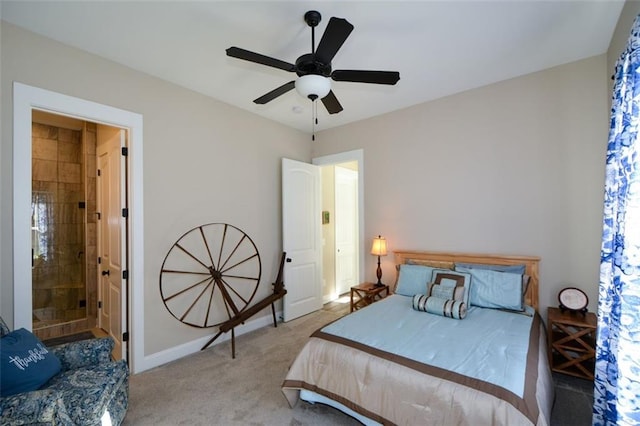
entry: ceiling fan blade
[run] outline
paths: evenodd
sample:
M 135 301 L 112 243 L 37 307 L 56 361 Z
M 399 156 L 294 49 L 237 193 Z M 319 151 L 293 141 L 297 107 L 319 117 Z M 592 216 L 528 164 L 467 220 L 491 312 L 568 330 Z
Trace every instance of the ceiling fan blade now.
M 253 52 L 243 49 L 236 47 L 231 47 L 225 50 L 228 56 L 276 68 L 291 72 L 295 71 L 295 65 L 290 63 L 273 58 Z
M 358 82 L 363 83 L 394 85 L 399 81 L 400 77 L 399 72 L 391 71 L 377 71 L 355 70 L 336 70 L 331 73 L 331 78 L 336 81 Z
M 325 97 L 321 99 L 323 103 L 329 114 L 333 114 L 341 112 L 343 108 L 331 89 Z
M 295 87 L 295 81 L 291 81 L 279 87 L 256 99 L 253 102 L 257 104 L 265 104 L 287 92 L 291 90 Z
M 345 41 L 354 28 L 346 19 L 331 17 L 316 50 L 316 56 L 323 64 L 330 64 L 333 58 Z

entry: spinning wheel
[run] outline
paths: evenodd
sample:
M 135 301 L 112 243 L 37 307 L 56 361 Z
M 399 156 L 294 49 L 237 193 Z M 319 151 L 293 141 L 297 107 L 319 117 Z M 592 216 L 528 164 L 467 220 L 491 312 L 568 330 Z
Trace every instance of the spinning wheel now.
M 231 225 L 222 223 L 210 223 L 193 228 L 181 236 L 169 250 L 163 262 L 160 274 L 160 290 L 162 299 L 166 307 L 173 316 L 180 321 L 191 326 L 202 328 L 214 327 L 236 316 L 246 308 L 254 297 L 260 280 L 261 268 L 260 256 L 254 243 L 243 231 Z

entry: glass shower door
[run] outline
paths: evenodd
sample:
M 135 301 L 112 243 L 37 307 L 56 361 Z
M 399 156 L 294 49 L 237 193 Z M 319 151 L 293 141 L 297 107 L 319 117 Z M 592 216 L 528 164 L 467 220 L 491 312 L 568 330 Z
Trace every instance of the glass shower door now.
M 32 212 L 32 278 L 33 306 L 32 315 L 34 331 L 61 324 L 83 319 L 87 316 L 85 249 L 85 194 L 82 137 L 81 131 L 33 123 Z M 45 336 L 66 334 L 63 329 Z

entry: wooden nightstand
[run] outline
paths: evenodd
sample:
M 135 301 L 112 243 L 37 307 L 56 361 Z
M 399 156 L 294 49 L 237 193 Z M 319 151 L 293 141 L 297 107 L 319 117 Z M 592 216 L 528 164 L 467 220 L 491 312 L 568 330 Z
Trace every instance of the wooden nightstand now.
M 350 312 L 352 312 L 368 305 L 389 295 L 389 286 L 387 285 L 376 287 L 374 283 L 365 282 L 355 286 L 351 287 L 350 296 Z
M 549 360 L 552 371 L 558 372 L 590 380 L 594 380 L 595 354 L 595 343 L 597 324 L 597 316 L 591 312 L 583 314 L 566 311 L 562 312 L 559 308 L 549 307 L 548 311 L 547 328 Z

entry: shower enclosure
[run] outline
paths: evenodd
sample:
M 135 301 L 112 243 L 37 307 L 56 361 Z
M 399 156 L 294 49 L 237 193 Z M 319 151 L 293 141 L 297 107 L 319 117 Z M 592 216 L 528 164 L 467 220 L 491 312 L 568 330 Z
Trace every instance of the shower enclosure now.
M 41 112 L 34 111 L 32 127 L 32 200 L 31 216 L 32 254 L 32 319 L 34 332 L 40 337 L 46 339 L 89 329 L 95 326 L 97 289 L 96 220 L 95 214 L 96 196 L 95 184 L 96 166 L 95 152 L 96 144 L 95 124 Z

